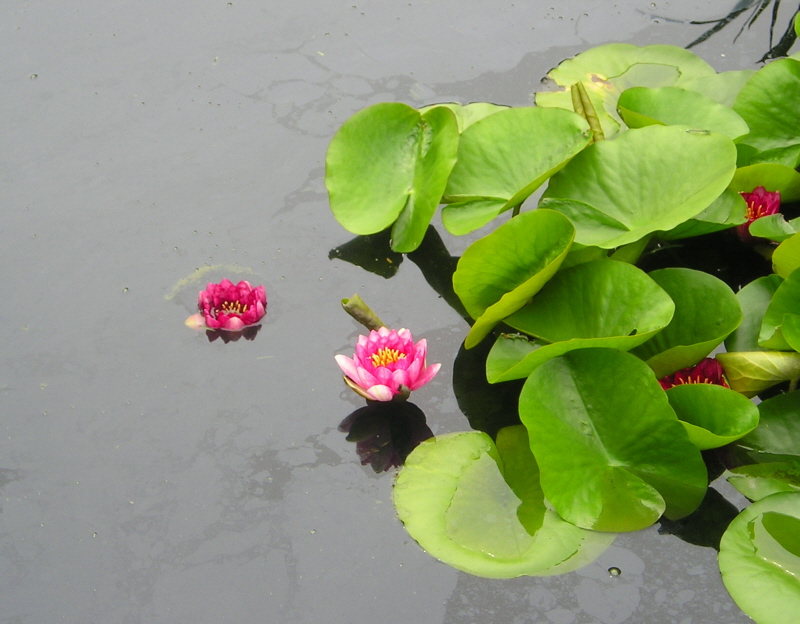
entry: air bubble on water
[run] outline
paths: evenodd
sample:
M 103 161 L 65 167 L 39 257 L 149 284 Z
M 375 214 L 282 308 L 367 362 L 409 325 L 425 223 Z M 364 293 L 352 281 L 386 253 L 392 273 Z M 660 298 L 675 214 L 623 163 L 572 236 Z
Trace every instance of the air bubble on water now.
M 610 575 L 615 577 L 621 575 L 622 571 L 617 567 L 611 567 L 607 570 Z

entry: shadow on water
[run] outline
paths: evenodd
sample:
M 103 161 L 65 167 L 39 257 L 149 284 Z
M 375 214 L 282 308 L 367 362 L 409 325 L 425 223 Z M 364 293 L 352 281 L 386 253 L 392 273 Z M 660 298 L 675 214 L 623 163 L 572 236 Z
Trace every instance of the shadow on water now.
M 734 43 L 745 29 L 749 29 L 769 6 L 772 5 L 769 33 L 769 49 L 761 58 L 759 62 L 786 56 L 789 50 L 797 39 L 794 29 L 794 17 L 800 10 L 800 6 L 795 10 L 784 32 L 776 44 L 774 37 L 775 28 L 779 20 L 779 15 L 781 0 L 740 0 L 726 16 L 714 20 L 690 21 L 689 23 L 695 25 L 712 24 L 714 25 L 686 46 L 689 49 L 704 42 L 736 20 L 743 13 L 750 11 L 750 15 L 746 19 L 734 38 Z
M 425 415 L 416 405 L 406 402 L 396 403 L 392 402 L 384 403 L 370 402 L 367 406 L 357 409 L 345 418 L 338 427 L 339 431 L 347 433 L 346 441 L 356 443 L 356 451 L 363 465 L 369 464 L 376 473 L 384 472 L 392 468 L 401 466 L 412 450 L 423 441 L 434 436 L 427 424 Z

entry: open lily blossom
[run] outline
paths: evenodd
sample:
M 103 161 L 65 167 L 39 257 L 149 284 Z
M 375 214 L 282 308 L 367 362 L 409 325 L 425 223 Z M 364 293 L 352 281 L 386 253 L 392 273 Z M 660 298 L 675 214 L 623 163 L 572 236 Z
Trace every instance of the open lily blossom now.
M 186 322 L 187 326 L 198 329 L 237 331 L 256 324 L 265 316 L 267 302 L 265 290 L 263 286 L 252 287 L 250 283 L 243 280 L 234 285 L 229 279 L 223 279 L 219 284 L 209 283 L 205 289 L 198 294 L 198 306 L 200 312 L 189 317 Z
M 746 214 L 747 222 L 736 227 L 740 239 L 746 242 L 755 239 L 749 232 L 750 224 L 757 219 L 778 213 L 780 208 L 781 200 L 780 192 L 769 192 L 762 186 L 758 186 L 751 193 L 743 192 L 740 193 L 747 205 L 747 209 Z
M 715 358 L 705 358 L 695 366 L 682 369 L 659 380 L 661 387 L 667 390 L 675 386 L 687 384 L 703 384 L 720 385 L 726 387 L 730 387 L 724 377 L 724 372 L 721 364 Z
M 385 327 L 370 331 L 369 335 L 359 335 L 353 359 L 343 355 L 336 355 L 335 359 L 345 376 L 345 381 L 349 387 L 366 399 L 377 401 L 390 401 L 396 397 L 401 400 L 407 398 L 409 392 L 418 389 L 430 381 L 440 369 L 440 363 L 426 366 L 427 343 L 425 338 L 414 344 L 412 334 L 408 329 L 390 330 Z

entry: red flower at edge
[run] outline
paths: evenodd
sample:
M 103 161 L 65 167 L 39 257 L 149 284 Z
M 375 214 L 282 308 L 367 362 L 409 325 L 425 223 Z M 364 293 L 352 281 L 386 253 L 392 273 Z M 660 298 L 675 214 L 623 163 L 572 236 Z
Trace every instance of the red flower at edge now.
M 778 213 L 781 203 L 780 192 L 769 192 L 762 186 L 758 186 L 750 193 L 744 192 L 740 192 L 747 205 L 747 209 L 746 214 L 747 222 L 737 226 L 737 232 L 741 240 L 745 242 L 753 241 L 754 237 L 749 232 L 750 224 L 757 219 Z
M 680 385 L 691 384 L 703 384 L 720 385 L 724 387 L 729 388 L 728 384 L 724 377 L 724 371 L 720 363 L 715 358 L 705 358 L 695 366 L 686 368 L 678 371 L 659 380 L 659 382 L 664 390 Z

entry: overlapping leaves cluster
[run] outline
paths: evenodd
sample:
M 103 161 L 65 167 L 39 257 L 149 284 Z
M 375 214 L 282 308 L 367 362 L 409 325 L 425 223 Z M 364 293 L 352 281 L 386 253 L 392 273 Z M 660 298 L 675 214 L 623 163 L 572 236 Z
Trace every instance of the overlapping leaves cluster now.
M 615 44 L 589 50 L 561 64 L 548 75 L 563 90 L 536 94 L 536 106 L 511 108 L 485 103 L 434 105 L 418 110 L 400 103 L 375 104 L 346 121 L 328 149 L 326 182 L 335 218 L 352 233 L 367 235 L 391 228 L 391 249 L 402 254 L 417 250 L 440 204 L 443 226 L 454 235 L 490 231 L 466 249 L 453 276 L 453 289 L 473 322 L 464 347 L 494 341 L 485 364 L 489 383 L 525 380 L 517 403 L 521 425 L 503 428 L 493 437 L 479 430 L 444 436 L 424 442 L 409 457 L 396 482 L 395 505 L 410 534 L 430 553 L 457 568 L 488 577 L 555 574 L 582 567 L 612 542 L 614 533 L 647 528 L 662 516 L 674 520 L 695 512 L 708 492 L 709 476 L 701 450 L 737 447 L 739 467 L 729 473 L 731 482 L 755 503 L 731 524 L 723 539 L 720 566 L 733 597 L 759 622 L 784 622 L 800 605 L 800 392 L 795 389 L 800 372 L 800 225 L 780 214 L 756 220 L 749 228 L 775 271 L 734 290 L 716 276 L 681 264 L 646 272 L 640 260 L 682 240 L 731 229 L 748 221 L 742 194 L 760 186 L 780 194 L 784 206 L 800 201 L 800 57 L 777 60 L 758 71 L 717 72 L 694 54 L 676 47 Z M 727 351 L 718 355 L 731 386 L 696 384 L 663 389 L 657 379 L 696 364 L 724 343 Z M 790 390 L 757 404 L 751 398 L 785 381 Z

